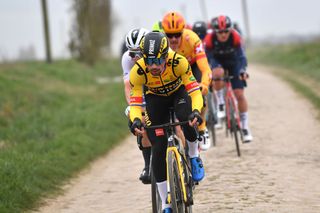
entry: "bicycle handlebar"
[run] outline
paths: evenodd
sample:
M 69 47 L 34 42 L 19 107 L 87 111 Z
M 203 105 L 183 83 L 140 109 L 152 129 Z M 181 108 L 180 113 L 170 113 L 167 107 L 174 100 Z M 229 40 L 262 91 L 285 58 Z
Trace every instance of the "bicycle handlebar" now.
M 234 76 L 223 76 L 225 77 L 216 78 L 212 78 L 213 81 L 218 81 L 223 80 L 221 81 L 226 81 L 230 80 L 234 78 Z
M 184 121 L 180 122 L 175 122 L 171 123 L 171 122 L 159 125 L 147 126 L 146 126 L 143 128 L 149 129 L 164 128 L 174 127 L 175 126 L 188 124 L 189 121 Z

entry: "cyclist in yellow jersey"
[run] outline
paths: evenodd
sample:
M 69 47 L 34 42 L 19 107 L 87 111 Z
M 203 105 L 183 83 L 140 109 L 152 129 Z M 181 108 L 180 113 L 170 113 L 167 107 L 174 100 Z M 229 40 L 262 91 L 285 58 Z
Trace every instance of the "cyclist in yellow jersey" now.
M 130 71 L 130 82 L 131 86 L 130 103 L 130 118 L 132 122 L 131 131 L 135 134 L 144 134 L 144 130 L 141 120 L 141 108 L 143 100 L 142 97 L 143 93 L 142 86 L 146 86 L 147 90 L 145 94 L 146 112 L 149 118 L 147 125 L 159 125 L 169 122 L 169 108 L 174 107 L 176 117 L 181 121 L 189 120 L 189 125 L 183 125 L 182 128 L 189 147 L 189 154 L 192 170 L 192 176 L 195 182 L 203 179 L 204 175 L 204 170 L 202 162 L 199 156 L 197 134 L 194 125 L 203 123 L 200 115 L 200 111 L 203 106 L 203 99 L 201 94 L 199 85 L 193 75 L 189 64 L 186 58 L 169 49 L 169 42 L 167 37 L 161 32 L 151 32 L 146 34 L 140 45 L 143 54 L 143 58 L 139 59 Z M 167 141 L 165 129 L 160 128 L 158 129 L 147 129 L 147 134 L 152 144 L 152 168 L 157 184 L 162 203 L 163 212 L 171 212 L 171 205 L 166 203 L 167 190 L 166 175 L 166 155 Z
M 185 28 L 186 24 L 184 19 L 182 15 L 177 12 L 169 12 L 163 17 L 162 24 L 163 29 L 167 36 L 169 40 L 171 48 L 178 53 L 186 57 L 190 64 L 193 74 L 198 82 L 199 82 L 204 96 L 208 93 L 208 87 L 210 83 L 211 79 L 211 71 L 202 42 L 198 35 L 191 30 Z M 199 126 L 199 132 L 201 136 L 201 147 L 205 147 L 204 150 L 209 148 L 210 144 L 208 139 L 209 135 L 206 129 L 205 116 L 206 111 L 204 107 L 201 114 L 204 122 Z

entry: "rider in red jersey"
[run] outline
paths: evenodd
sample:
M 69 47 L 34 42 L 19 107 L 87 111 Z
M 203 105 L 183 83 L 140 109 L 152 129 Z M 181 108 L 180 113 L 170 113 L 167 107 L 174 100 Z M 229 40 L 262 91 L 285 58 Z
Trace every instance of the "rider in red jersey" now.
M 240 114 L 242 130 L 244 138 L 244 142 L 250 142 L 253 138 L 250 131 L 248 123 L 248 106 L 247 101 L 244 95 L 244 88 L 246 84 L 245 80 L 249 77 L 246 71 L 247 63 L 247 59 L 245 55 L 242 38 L 238 32 L 232 28 L 232 24 L 231 19 L 227 16 L 222 15 L 212 19 L 211 24 L 213 31 L 207 34 L 204 40 L 207 55 L 213 71 L 213 78 L 220 79 L 224 74 L 224 70 L 228 70 L 233 79 L 231 81 L 234 92 L 237 99 Z M 214 81 L 214 89 L 217 91 L 219 107 L 219 111 L 223 113 L 224 103 L 223 91 L 224 81 Z

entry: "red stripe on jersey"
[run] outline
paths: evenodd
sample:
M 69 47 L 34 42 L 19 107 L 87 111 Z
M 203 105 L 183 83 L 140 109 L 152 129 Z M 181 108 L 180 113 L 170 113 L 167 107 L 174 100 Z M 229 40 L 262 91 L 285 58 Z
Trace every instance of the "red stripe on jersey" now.
M 143 102 L 143 98 L 141 97 L 130 97 L 130 103 L 142 103 Z
M 188 62 L 190 63 L 188 64 L 193 65 L 196 61 L 198 59 L 194 58 Z
M 201 54 L 201 55 L 196 56 L 196 60 L 198 60 L 202 58 L 205 58 L 207 56 L 205 54 Z
M 198 82 L 194 81 L 195 82 L 192 82 L 187 85 L 186 86 L 186 90 L 188 91 L 199 86 Z

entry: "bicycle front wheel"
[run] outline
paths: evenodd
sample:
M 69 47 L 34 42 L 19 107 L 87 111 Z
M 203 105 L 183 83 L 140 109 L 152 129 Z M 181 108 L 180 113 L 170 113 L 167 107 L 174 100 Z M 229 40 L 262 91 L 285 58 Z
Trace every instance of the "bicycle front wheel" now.
M 162 213 L 162 208 L 161 197 L 160 197 L 156 183 L 156 182 L 155 178 L 152 171 L 151 174 L 151 188 L 152 204 L 152 212 L 155 213 Z
M 181 183 L 181 178 L 179 174 L 178 165 L 178 163 L 174 152 L 169 150 L 168 155 L 168 172 L 169 182 L 170 188 L 171 202 L 173 213 L 183 213 L 185 212 L 185 208 L 183 199 L 183 195 Z
M 231 120 L 230 118 L 231 126 L 231 134 L 233 134 L 236 145 L 236 148 L 238 157 L 242 156 L 241 155 L 239 141 L 239 137 L 240 131 L 239 131 L 235 115 L 235 111 L 233 106 L 231 102 L 230 104 L 230 116 Z
M 215 105 L 214 98 L 211 96 L 214 94 L 210 93 L 209 94 L 207 99 L 208 105 L 208 114 L 207 119 L 208 117 L 206 124 L 207 122 L 207 128 L 209 132 L 210 139 L 212 143 L 213 146 L 217 145 L 216 144 L 216 140 L 215 125 L 217 122 L 217 118 Z

